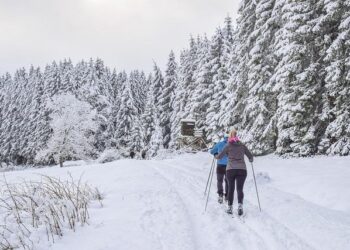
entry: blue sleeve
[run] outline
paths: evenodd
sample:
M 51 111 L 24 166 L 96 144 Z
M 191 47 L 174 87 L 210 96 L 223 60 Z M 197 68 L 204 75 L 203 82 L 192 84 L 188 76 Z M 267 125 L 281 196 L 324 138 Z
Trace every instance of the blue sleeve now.
M 213 155 L 218 154 L 218 143 L 216 144 L 215 145 L 210 151 L 210 155 L 211 154 Z
M 218 154 L 220 155 L 216 155 L 218 156 L 215 158 L 219 159 L 222 159 L 226 154 L 227 156 L 228 149 L 228 145 L 226 145 L 223 150 Z

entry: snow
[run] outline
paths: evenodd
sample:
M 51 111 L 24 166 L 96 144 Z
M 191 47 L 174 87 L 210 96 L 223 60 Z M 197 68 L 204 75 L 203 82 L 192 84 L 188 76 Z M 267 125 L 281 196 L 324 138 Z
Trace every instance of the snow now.
M 350 175 L 350 157 L 330 157 L 296 158 L 285 159 L 270 155 L 256 158 L 254 164 L 263 212 L 258 211 L 255 189 L 250 166 L 248 170 L 248 177 L 245 187 L 245 210 L 247 214 L 244 222 L 236 218 L 232 218 L 224 212 L 225 207 L 216 202 L 215 177 L 212 184 L 207 212 L 204 212 L 205 199 L 203 194 L 212 159 L 208 153 L 176 155 L 172 159 L 143 161 L 139 160 L 121 160 L 104 164 L 92 164 L 61 168 L 57 167 L 10 172 L 5 173 L 7 180 L 11 182 L 38 179 L 40 173 L 61 178 L 68 178 L 68 172 L 77 179 L 83 174 L 83 180 L 100 189 L 104 196 L 103 207 L 95 206 L 90 208 L 90 225 L 78 228 L 77 232 L 66 232 L 63 238 L 57 241 L 49 249 L 94 249 L 153 249 L 221 249 L 346 249 L 350 244 L 350 191 L 348 187 Z M 47 249 L 48 245 L 44 236 L 37 249 Z
M 181 122 L 196 122 L 196 120 L 192 119 L 181 119 Z

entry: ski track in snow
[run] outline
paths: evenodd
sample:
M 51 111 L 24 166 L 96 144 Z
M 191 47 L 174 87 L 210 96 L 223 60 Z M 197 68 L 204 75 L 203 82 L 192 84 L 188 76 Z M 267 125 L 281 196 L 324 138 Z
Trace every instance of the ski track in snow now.
M 67 178 L 67 172 L 71 173 L 74 178 L 78 178 L 84 173 L 83 179 L 101 190 L 105 196 L 104 207 L 92 206 L 90 210 L 90 225 L 80 228 L 75 232 L 67 231 L 62 239 L 51 245 L 44 241 L 39 244 L 38 249 L 49 249 L 120 250 L 149 250 L 229 250 L 233 249 L 250 250 L 290 249 L 294 250 L 321 249 L 343 250 L 350 246 L 350 214 L 347 210 L 341 211 L 311 202 L 308 198 L 302 197 L 297 194 L 282 189 L 268 176 L 282 170 L 268 170 L 266 180 L 262 174 L 257 178 L 261 203 L 263 210 L 260 214 L 257 204 L 255 188 L 250 169 L 248 169 L 248 176 L 245 186 L 245 199 L 244 208 L 247 216 L 242 220 L 236 215 L 232 216 L 225 214 L 226 205 L 217 204 L 216 183 L 216 176 L 214 172 L 207 212 L 204 212 L 205 200 L 204 191 L 212 160 L 208 154 L 200 154 L 179 156 L 174 159 L 145 161 L 131 160 L 123 160 L 105 164 L 62 168 L 50 168 L 11 172 L 6 173 L 6 178 L 12 182 L 22 178 L 29 179 L 38 178 L 38 174 L 52 175 L 61 178 Z M 256 175 L 261 174 L 260 169 L 256 168 Z M 238 205 L 234 202 L 234 214 Z
M 259 214 L 258 208 L 246 202 L 248 206 L 246 204 L 246 209 L 249 210 L 249 218 L 246 219 L 243 225 L 239 222 L 237 220 L 230 220 L 230 217 L 224 212 L 224 208 L 220 208 L 220 204 L 214 203 L 214 207 L 211 208 L 210 215 L 213 225 L 218 218 L 218 217 L 223 218 L 222 223 L 223 225 L 227 224 L 228 228 L 222 228 L 218 231 L 211 232 L 217 234 L 217 238 L 220 239 L 222 235 L 231 235 L 227 232 L 233 231 L 237 239 L 233 239 L 229 237 L 226 238 L 226 242 L 219 248 L 215 245 L 208 249 L 225 249 L 225 245 L 230 249 L 230 241 L 237 242 L 241 242 L 242 249 L 313 249 L 296 235 L 283 225 L 267 215 L 268 214 Z M 197 206 L 204 204 L 204 199 L 200 199 L 202 188 L 196 180 L 203 179 L 201 183 L 206 183 L 203 178 L 190 172 L 190 171 L 175 167 L 171 164 L 163 163 L 163 167 L 158 164 L 155 168 L 164 173 L 167 173 L 173 184 L 185 194 L 194 190 L 196 190 L 196 194 L 193 199 L 196 202 L 188 203 L 197 207 L 193 210 L 201 209 L 198 211 L 203 211 L 203 208 Z M 212 187 L 211 192 L 212 198 L 216 199 L 215 188 L 215 181 L 213 177 Z M 193 187 L 189 191 L 182 187 Z M 193 181 L 198 185 L 192 185 Z M 254 245 L 248 245 L 252 243 Z M 172 172 L 168 170 L 173 170 Z
M 161 247 L 158 249 L 174 249 L 178 248 L 183 249 L 197 249 L 196 244 L 196 239 L 193 234 L 191 219 L 188 213 L 186 205 L 174 187 L 168 185 L 168 181 L 165 177 L 156 171 L 155 176 L 158 182 L 165 181 L 165 185 L 162 186 L 163 190 L 157 192 L 154 196 L 150 196 L 144 205 L 147 209 L 142 216 L 142 224 L 145 231 L 151 230 L 151 231 L 157 239 Z M 166 203 L 163 201 L 165 200 L 169 201 Z M 170 228 L 169 225 L 173 225 Z M 173 226 L 175 226 L 175 231 L 173 227 Z M 164 221 L 159 221 L 160 219 Z
M 240 231 L 248 230 L 246 232 L 254 235 L 263 240 L 263 244 L 254 249 L 258 249 L 298 249 L 344 249 L 345 246 L 350 246 L 350 214 L 320 206 L 306 200 L 298 196 L 258 182 L 260 190 L 260 197 L 264 211 L 260 214 L 257 206 L 255 188 L 249 169 L 248 170 L 248 177 L 245 187 L 245 208 L 248 214 L 245 224 L 246 228 Z M 200 174 L 203 167 L 183 164 L 177 166 L 171 163 L 166 163 L 166 168 L 176 169 L 178 173 L 183 172 L 187 179 L 188 183 L 205 184 L 208 173 L 206 175 Z M 211 191 L 212 199 L 210 199 L 212 206 L 208 206 L 214 214 L 217 212 L 214 206 L 216 196 L 215 192 L 216 188 L 214 183 Z M 251 238 L 252 242 L 260 239 Z M 171 175 L 176 177 L 176 172 Z M 209 172 L 209 166 L 205 169 Z M 253 205 L 250 201 L 255 201 Z M 215 177 L 212 182 L 215 183 Z M 169 159 L 168 162 L 173 162 Z M 190 186 L 185 184 L 183 186 Z

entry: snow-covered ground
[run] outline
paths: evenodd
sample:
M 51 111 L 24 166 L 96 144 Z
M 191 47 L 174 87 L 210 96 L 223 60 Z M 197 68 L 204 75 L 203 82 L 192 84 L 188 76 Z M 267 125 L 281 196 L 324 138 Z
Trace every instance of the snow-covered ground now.
M 320 157 L 301 159 L 283 159 L 273 156 L 259 157 L 254 161 L 263 212 L 259 213 L 251 171 L 249 171 L 245 189 L 245 208 L 247 214 L 244 222 L 239 219 L 228 216 L 224 211 L 225 207 L 216 203 L 215 178 L 213 182 L 207 212 L 204 212 L 205 201 L 203 194 L 212 158 L 206 153 L 180 155 L 173 159 L 145 161 L 135 160 L 121 160 L 106 164 L 77 166 L 63 168 L 59 167 L 9 172 L 5 173 L 8 182 L 39 178 L 38 173 L 67 179 L 69 171 L 76 179 L 83 175 L 83 179 L 92 185 L 98 187 L 104 194 L 104 207 L 91 207 L 90 212 L 91 218 L 89 226 L 81 227 L 75 232 L 67 232 L 62 239 L 53 244 L 50 249 L 120 250 L 147 249 L 153 250 L 162 249 L 177 250 L 208 249 L 212 250 L 237 249 L 337 249 L 341 250 L 350 248 L 350 157 Z M 47 249 L 47 244 L 44 237 L 38 249 Z

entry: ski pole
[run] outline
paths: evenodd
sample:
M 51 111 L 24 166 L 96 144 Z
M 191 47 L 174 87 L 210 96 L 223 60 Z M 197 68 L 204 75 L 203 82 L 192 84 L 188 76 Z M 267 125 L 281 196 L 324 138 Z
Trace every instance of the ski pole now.
M 257 185 L 255 175 L 253 164 L 252 162 L 251 165 L 252 169 L 254 180 L 256 190 L 257 198 L 259 206 L 259 209 L 261 213 L 261 209 L 259 197 Z
M 207 190 L 209 182 L 210 177 L 213 170 L 214 163 L 215 161 L 215 157 L 213 157 L 213 160 L 211 166 L 210 171 L 206 185 L 205 191 L 204 194 L 205 197 Z
M 213 177 L 214 174 L 214 171 L 212 171 L 211 174 L 209 185 L 207 197 L 206 201 L 205 210 L 206 212 L 207 207 L 210 194 L 210 190 L 212 185 L 211 186 Z M 216 164 L 213 164 L 213 169 L 214 167 L 214 165 Z M 215 163 L 215 161 L 213 162 Z

